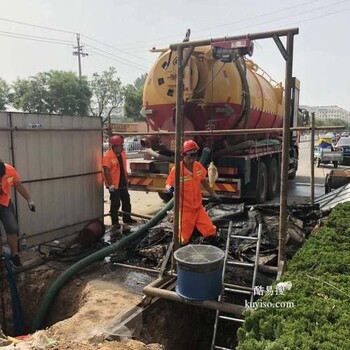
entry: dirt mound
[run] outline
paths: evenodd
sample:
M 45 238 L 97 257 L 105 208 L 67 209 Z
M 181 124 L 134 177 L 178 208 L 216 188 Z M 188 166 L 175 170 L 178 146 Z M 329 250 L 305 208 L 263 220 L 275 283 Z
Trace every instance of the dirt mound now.
M 38 331 L 23 341 L 0 348 L 22 350 L 88 350 L 92 349 L 109 350 L 113 349 L 120 350 L 160 350 L 164 348 L 157 344 L 146 345 L 140 342 L 131 339 L 134 335 L 135 329 L 120 328 L 119 323 L 121 316 L 128 310 L 136 306 L 142 300 L 142 295 L 131 293 L 120 284 L 107 280 L 102 277 L 89 279 L 85 276 L 81 279 L 75 278 L 69 281 L 61 290 L 53 304 L 47 321 L 53 325 L 44 330 Z M 52 270 L 42 267 L 36 271 L 32 271 L 30 275 L 34 277 L 31 284 L 26 278 L 28 289 L 26 294 L 27 298 L 34 287 L 38 287 L 40 281 L 44 281 L 46 277 L 51 277 Z M 40 288 L 39 296 L 43 293 Z

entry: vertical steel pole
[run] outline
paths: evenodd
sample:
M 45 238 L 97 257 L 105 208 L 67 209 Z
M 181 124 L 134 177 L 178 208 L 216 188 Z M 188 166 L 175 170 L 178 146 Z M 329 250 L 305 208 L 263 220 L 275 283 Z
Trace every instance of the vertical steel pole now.
M 281 188 L 280 195 L 280 207 L 279 230 L 279 240 L 278 263 L 278 269 L 281 274 L 285 266 L 285 246 L 287 227 L 287 198 L 288 184 L 289 156 L 290 140 L 291 96 L 292 78 L 293 56 L 293 44 L 294 34 L 288 32 L 286 43 L 286 49 L 287 53 L 286 62 L 285 87 L 285 112 L 283 124 L 283 137 L 282 160 Z
M 313 111 L 311 114 L 311 131 L 310 150 L 310 166 L 311 170 L 310 183 L 310 197 L 311 205 L 314 205 L 315 194 L 314 193 L 314 149 L 315 125 L 315 114 Z
M 182 62 L 183 60 L 183 48 L 179 46 L 177 49 L 177 85 L 176 112 L 176 124 L 175 147 L 175 182 L 174 205 L 174 233 L 173 237 L 174 245 L 174 252 L 179 248 L 179 234 L 180 212 L 180 157 L 182 141 L 183 125 L 183 79 L 184 75 Z

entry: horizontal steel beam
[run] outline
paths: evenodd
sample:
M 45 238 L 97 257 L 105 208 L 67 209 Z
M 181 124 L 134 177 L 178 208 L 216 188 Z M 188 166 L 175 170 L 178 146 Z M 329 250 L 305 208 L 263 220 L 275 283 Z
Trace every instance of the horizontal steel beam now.
M 215 135 L 213 136 L 220 135 L 238 135 L 249 134 L 270 133 L 268 132 L 275 133 L 282 133 L 283 128 L 263 128 L 259 129 L 237 129 L 215 130 L 191 131 L 184 131 L 184 135 L 205 135 L 210 136 Z M 147 136 L 145 135 L 152 136 L 161 136 L 174 135 L 177 133 L 174 131 L 162 131 L 156 132 L 112 132 L 113 135 L 136 135 L 140 136 L 142 135 Z M 315 127 L 315 130 L 340 130 L 345 129 L 345 126 L 324 126 L 320 127 Z M 312 127 L 294 127 L 290 128 L 290 131 L 310 131 Z
M 172 50 L 177 50 L 178 47 L 187 48 L 192 46 L 193 47 L 210 45 L 215 42 L 248 39 L 255 40 L 260 39 L 264 39 L 271 38 L 275 36 L 286 36 L 289 34 L 295 35 L 299 33 L 299 28 L 291 28 L 289 29 L 285 29 L 273 31 L 264 32 L 248 34 L 241 35 L 215 38 L 202 40 L 183 42 L 172 44 L 168 47 Z

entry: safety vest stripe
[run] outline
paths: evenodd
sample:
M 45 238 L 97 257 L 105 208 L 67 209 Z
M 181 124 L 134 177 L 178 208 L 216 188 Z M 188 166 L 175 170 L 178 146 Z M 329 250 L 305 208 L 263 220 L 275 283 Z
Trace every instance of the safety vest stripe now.
M 181 176 L 180 181 L 184 182 L 192 180 L 191 179 L 191 178 L 187 176 L 183 177 L 182 178 Z

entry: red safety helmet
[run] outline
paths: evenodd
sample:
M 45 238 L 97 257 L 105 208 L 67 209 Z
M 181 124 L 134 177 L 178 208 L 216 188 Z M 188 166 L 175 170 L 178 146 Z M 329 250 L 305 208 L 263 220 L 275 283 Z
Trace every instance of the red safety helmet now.
M 183 147 L 182 153 L 184 154 L 190 151 L 195 150 L 199 150 L 199 146 L 198 145 L 195 141 L 191 140 L 189 140 L 184 142 Z
M 117 135 L 113 135 L 115 136 L 112 136 L 110 140 L 110 144 L 111 146 L 118 145 L 122 145 L 124 144 L 124 140 L 121 136 Z

